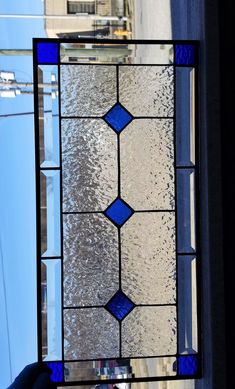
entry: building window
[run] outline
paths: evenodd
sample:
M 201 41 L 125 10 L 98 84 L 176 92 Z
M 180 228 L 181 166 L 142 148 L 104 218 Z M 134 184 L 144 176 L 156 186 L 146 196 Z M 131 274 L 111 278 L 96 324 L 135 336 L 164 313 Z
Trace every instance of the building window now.
M 68 13 L 71 14 L 82 13 L 95 14 L 95 2 L 93 1 L 68 1 Z

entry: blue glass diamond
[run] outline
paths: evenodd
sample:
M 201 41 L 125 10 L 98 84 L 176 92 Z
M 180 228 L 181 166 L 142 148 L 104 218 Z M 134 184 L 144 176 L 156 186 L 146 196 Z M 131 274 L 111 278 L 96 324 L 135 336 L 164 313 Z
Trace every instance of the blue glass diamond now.
M 133 309 L 134 305 L 130 299 L 121 291 L 118 291 L 106 305 L 106 309 L 110 311 L 118 320 L 121 320 L 128 315 L 129 312 Z
M 105 215 L 112 221 L 119 226 L 122 226 L 133 213 L 134 211 L 122 200 L 118 198 L 107 208 L 106 212 L 105 210 Z
M 198 365 L 197 356 L 179 356 L 178 359 L 178 374 L 181 375 L 194 375 L 197 373 L 198 369 Z
M 187 44 L 183 44 L 181 45 L 176 45 L 175 50 L 176 54 L 176 58 L 175 60 L 176 64 L 183 65 L 193 65 L 195 61 L 195 46 L 193 45 Z
M 118 102 L 104 117 L 105 121 L 113 128 L 116 133 L 120 133 L 132 119 L 132 116 L 128 113 L 124 107 L 122 107 Z
M 54 382 L 62 382 L 63 380 L 63 363 L 61 362 L 48 362 L 47 365 L 52 371 L 51 376 L 50 374 L 50 379 Z
M 57 64 L 58 62 L 58 45 L 57 43 L 43 42 L 38 42 L 37 45 L 37 55 L 38 63 L 46 63 Z

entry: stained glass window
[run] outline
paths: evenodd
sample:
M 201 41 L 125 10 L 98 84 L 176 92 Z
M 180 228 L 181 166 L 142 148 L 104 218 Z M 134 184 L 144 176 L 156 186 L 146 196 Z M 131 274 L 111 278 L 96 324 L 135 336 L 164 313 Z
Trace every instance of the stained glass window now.
M 35 120 L 37 196 L 38 341 L 39 360 L 48 364 L 52 370 L 52 380 L 62 384 L 110 383 L 195 378 L 201 375 L 197 287 L 199 250 L 196 193 L 198 179 L 197 124 L 196 100 L 197 96 L 198 42 L 162 41 L 125 41 L 126 44 L 102 40 L 102 45 L 84 40 L 64 40 L 34 39 Z M 51 112 L 48 118 L 43 110 Z

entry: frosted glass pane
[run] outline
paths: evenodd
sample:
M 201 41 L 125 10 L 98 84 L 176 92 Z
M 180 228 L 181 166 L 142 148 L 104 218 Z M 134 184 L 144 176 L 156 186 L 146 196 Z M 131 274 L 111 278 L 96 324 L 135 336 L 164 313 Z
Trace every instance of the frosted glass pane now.
M 96 119 L 92 120 L 86 119 L 66 119 L 62 121 L 62 152 L 63 196 L 63 211 L 71 212 L 72 211 L 104 211 L 107 207 L 117 196 L 117 138 L 115 132 L 101 119 Z
M 121 229 L 122 259 L 122 289 L 129 298 L 136 304 L 162 304 L 175 303 L 176 291 L 176 265 L 175 242 L 175 218 L 174 213 L 153 212 L 151 213 L 136 213 L 131 218 Z
M 61 65 L 61 112 L 62 116 L 103 116 L 116 102 L 116 68 L 113 66 L 101 66 L 89 65 L 84 67 L 83 65 Z
M 178 224 L 177 233 L 178 253 L 187 253 L 194 252 L 196 248 L 196 241 L 195 218 L 195 174 L 193 169 L 179 169 L 177 172 L 177 204 L 178 210 L 177 214 Z
M 167 306 L 159 306 L 157 307 L 137 307 L 126 317 L 122 323 L 122 356 L 125 357 L 138 356 L 143 357 L 161 355 L 174 355 L 176 351 L 177 328 L 176 327 L 176 308 Z
M 133 209 L 139 210 L 174 209 L 174 151 L 173 128 L 173 121 L 169 119 L 165 120 L 151 119 L 136 119 L 122 132 L 120 137 L 121 161 L 121 191 L 122 197 Z
M 195 70 L 191 68 L 177 67 L 176 70 L 176 162 L 178 166 L 189 166 L 195 164 Z
M 79 359 L 108 358 L 115 358 L 119 356 L 119 325 L 117 320 L 103 308 L 94 308 L 90 309 L 69 309 L 64 310 L 64 355 L 67 360 Z
M 51 170 L 41 170 L 40 175 L 41 205 L 40 203 L 41 217 L 41 253 L 43 257 L 60 256 L 61 245 L 60 238 L 60 172 Z
M 65 369 L 66 373 L 65 378 L 66 382 L 74 381 L 95 380 L 100 379 L 104 380 L 109 379 L 113 379 L 130 378 L 134 375 L 135 378 L 175 375 L 177 373 L 172 369 L 176 361 L 176 357 L 160 357 L 158 358 L 150 358 L 111 360 L 76 362 L 69 362 L 65 363 Z
M 197 326 L 197 299 L 196 276 L 196 258 L 193 256 L 178 256 L 178 299 L 179 305 L 178 309 L 179 347 L 179 352 L 183 354 L 189 354 L 196 353 L 198 350 L 197 337 L 198 339 Z
M 51 260 L 43 260 L 41 264 L 41 269 L 42 281 L 41 285 L 42 301 L 42 345 L 43 343 L 42 352 L 43 358 L 45 361 L 54 360 L 60 360 L 62 357 L 62 336 L 61 313 L 61 260 L 59 259 Z
M 72 214 L 63 216 L 64 239 L 64 306 L 105 305 L 108 301 L 117 290 L 119 285 L 119 265 L 118 242 L 118 235 L 117 228 L 104 216 L 100 214 L 78 215 Z
M 39 114 L 39 134 L 40 156 L 40 161 L 41 167 L 54 167 L 59 166 L 59 115 L 58 117 L 59 109 L 58 86 L 58 67 L 55 66 L 42 65 L 38 67 L 38 80 L 39 84 L 38 91 L 39 106 L 38 104 Z M 43 83 L 44 87 L 40 87 Z
M 120 79 L 119 94 L 120 102 L 126 107 L 133 116 L 160 116 L 169 117 L 173 116 L 174 108 L 174 97 L 173 74 L 173 66 L 124 66 L 119 68 L 119 81 Z

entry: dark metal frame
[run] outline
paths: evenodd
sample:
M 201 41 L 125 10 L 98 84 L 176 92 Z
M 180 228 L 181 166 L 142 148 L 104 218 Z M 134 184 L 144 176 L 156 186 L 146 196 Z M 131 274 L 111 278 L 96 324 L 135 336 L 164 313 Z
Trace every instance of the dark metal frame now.
M 199 208 L 199 176 L 200 172 L 199 159 L 199 141 L 198 99 L 199 95 L 198 84 L 198 57 L 199 45 L 198 41 L 170 40 L 121 40 L 121 41 L 106 39 L 102 39 L 101 43 L 121 45 L 126 44 L 171 44 L 174 48 L 174 62 L 171 64 L 122 64 L 106 63 L 105 66 L 115 66 L 117 78 L 117 103 L 119 103 L 119 98 L 118 81 L 119 77 L 118 66 L 169 66 L 173 67 L 174 75 L 174 117 L 142 117 L 145 119 L 173 119 L 174 149 L 175 194 L 175 209 L 170 210 L 142 211 L 140 212 L 170 212 L 175 213 L 175 224 L 176 232 L 175 236 L 176 258 L 176 299 L 175 304 L 157 304 L 153 306 L 176 306 L 177 315 L 178 317 L 178 255 L 193 255 L 197 257 L 197 315 L 198 337 L 198 354 L 190 354 L 198 357 L 198 371 L 196 375 L 182 375 L 155 377 L 127 378 L 123 379 L 95 380 L 75 382 L 69 382 L 64 380 L 59 385 L 68 386 L 90 384 L 128 382 L 140 382 L 200 378 L 202 373 L 201 350 L 201 317 L 199 308 L 201 299 L 200 292 L 201 269 L 200 262 L 200 234 L 199 227 L 200 221 Z M 36 194 L 36 204 L 37 222 L 36 226 L 37 234 L 37 298 L 38 334 L 38 360 L 42 362 L 42 334 L 41 311 L 41 260 L 57 258 L 61 260 L 61 276 L 62 280 L 61 285 L 62 292 L 61 296 L 62 312 L 62 343 L 64 338 L 63 317 L 63 310 L 65 309 L 86 308 L 84 307 L 64 307 L 63 302 L 63 214 L 74 213 L 90 213 L 88 212 L 63 212 L 62 203 L 62 163 L 61 120 L 76 118 L 72 116 L 67 117 L 61 116 L 60 71 L 60 65 L 70 65 L 60 61 L 60 43 L 92 43 L 97 46 L 99 42 L 97 39 L 47 39 L 33 39 L 34 84 L 35 128 Z M 54 64 L 44 62 L 39 65 L 58 66 L 59 115 L 59 131 L 60 163 L 58 167 L 40 168 L 39 140 L 39 124 L 38 93 L 38 76 L 37 43 L 39 42 L 58 43 L 58 63 Z M 195 69 L 195 144 L 196 148 L 195 153 L 196 163 L 192 166 L 177 166 L 176 153 L 176 67 L 187 67 Z M 41 252 L 41 225 L 40 202 L 40 170 L 60 170 L 60 203 L 61 255 L 54 257 L 42 257 Z M 177 174 L 178 169 L 192 169 L 195 173 L 196 230 L 196 252 L 191 252 L 178 253 L 177 248 Z M 195 46 L 195 65 L 180 65 L 175 63 L 175 44 L 189 44 Z M 120 197 L 120 153 L 119 146 L 120 134 L 117 134 L 118 139 L 117 143 L 118 147 L 118 197 Z M 179 353 L 179 341 L 178 320 L 177 322 L 177 353 L 173 355 L 166 355 L 165 357 L 187 356 Z M 90 361 L 90 359 L 66 361 L 64 358 L 64 351 L 62 345 L 62 362 L 77 362 Z M 119 269 L 121 265 L 120 252 L 120 226 L 116 225 L 118 229 L 119 253 Z M 159 356 L 141 357 L 133 357 L 130 359 L 159 358 L 164 357 L 164 354 Z M 116 358 L 102 358 L 102 360 L 112 360 Z M 96 119 L 104 119 L 104 116 L 100 117 L 96 116 Z M 131 120 L 143 118 L 136 116 Z M 105 64 L 91 64 L 95 66 L 103 65 Z M 105 210 L 101 212 L 91 212 L 104 214 Z M 145 304 L 141 305 L 134 304 L 134 306 L 145 306 Z M 78 63 L 78 65 L 88 65 L 84 63 Z M 83 119 L 93 117 L 80 117 Z M 118 360 L 124 359 L 128 359 L 123 357 Z M 100 358 L 92 361 L 101 360 Z

